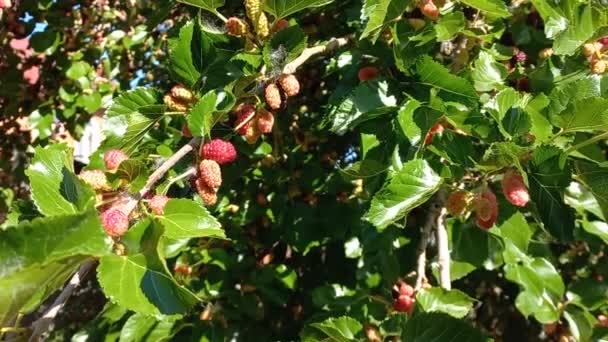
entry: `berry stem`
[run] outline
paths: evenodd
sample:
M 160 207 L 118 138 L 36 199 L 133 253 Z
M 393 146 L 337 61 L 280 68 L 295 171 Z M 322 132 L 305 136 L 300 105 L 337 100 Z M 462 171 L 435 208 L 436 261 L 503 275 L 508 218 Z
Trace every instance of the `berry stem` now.
M 196 167 L 190 167 L 185 171 L 181 174 L 174 177 L 169 180 L 162 190 L 159 193 L 157 188 L 157 194 L 166 194 L 166 193 L 172 185 L 181 180 L 189 177 L 192 176 L 196 175 L 197 171 Z
M 305 49 L 298 57 L 291 62 L 286 65 L 283 69 L 283 74 L 292 74 L 303 64 L 310 58 L 315 55 L 333 51 L 345 45 L 349 42 L 350 38 L 348 37 L 343 37 L 339 38 L 332 38 L 325 44 Z
M 212 12 L 214 14 L 221 20 L 225 23 L 229 20 L 218 11 L 216 10 Z

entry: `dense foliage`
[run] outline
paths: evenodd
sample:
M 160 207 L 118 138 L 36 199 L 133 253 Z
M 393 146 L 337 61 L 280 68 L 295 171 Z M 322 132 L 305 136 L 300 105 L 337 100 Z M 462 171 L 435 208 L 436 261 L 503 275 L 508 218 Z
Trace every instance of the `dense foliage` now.
M 356 1 L 302 0 L 54 1 L 0 0 L 0 125 L 3 137 L 0 144 L 0 333 L 7 339 L 156 341 L 160 340 L 447 341 L 608 341 L 608 182 L 608 5 L 602 0 L 459 0 L 372 0 Z

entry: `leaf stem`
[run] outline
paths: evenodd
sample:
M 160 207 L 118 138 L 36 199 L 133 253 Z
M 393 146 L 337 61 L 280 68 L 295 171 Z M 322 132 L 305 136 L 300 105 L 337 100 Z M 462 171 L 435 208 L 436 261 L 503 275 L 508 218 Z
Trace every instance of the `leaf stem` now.
M 586 146 L 608 138 L 608 132 L 603 132 L 605 133 L 600 134 L 571 147 L 566 150 L 565 153 L 567 155 L 570 153 Z
M 219 11 L 216 10 L 212 12 L 214 13 L 214 14 L 225 23 L 227 22 L 227 18 L 222 15 Z
M 181 180 L 189 177 L 194 175 L 198 172 L 197 171 L 196 167 L 191 167 L 181 174 L 176 176 L 176 177 L 170 179 L 164 187 L 162 194 L 165 194 L 169 189 L 172 185 Z

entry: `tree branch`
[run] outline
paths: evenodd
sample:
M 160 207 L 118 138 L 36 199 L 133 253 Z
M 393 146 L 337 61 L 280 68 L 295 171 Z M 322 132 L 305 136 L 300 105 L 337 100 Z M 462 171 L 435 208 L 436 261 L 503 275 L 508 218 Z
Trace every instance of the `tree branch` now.
M 307 48 L 295 59 L 291 62 L 286 65 L 283 69 L 283 74 L 292 74 L 303 64 L 310 58 L 315 55 L 333 51 L 341 47 L 346 45 L 349 41 L 349 37 L 343 37 L 339 38 L 334 38 L 330 39 L 328 43 L 323 45 Z
M 139 195 L 141 197 L 145 196 L 160 179 L 180 160 L 191 151 L 195 150 L 200 143 L 201 138 L 193 138 L 185 145 L 181 148 L 173 155 L 169 158 L 157 169 L 150 176 L 147 181 L 143 188 L 140 190 Z
M 435 223 L 436 215 L 437 214 L 436 203 L 433 203 L 428 214 L 427 219 L 424 226 L 422 230 L 421 237 L 417 250 L 417 265 L 416 276 L 415 291 L 417 291 L 427 282 L 426 271 L 426 251 L 429 240 L 431 235 L 431 231 Z
M 44 334 L 59 312 L 63 307 L 76 288 L 80 286 L 83 278 L 94 268 L 96 261 L 94 260 L 89 260 L 84 262 L 73 276 L 53 303 L 39 319 L 32 324 L 33 332 L 28 341 L 32 342 L 41 340 L 41 335 Z
M 450 265 L 450 256 L 447 231 L 445 225 L 445 218 L 447 214 L 447 210 L 443 204 L 436 221 L 437 238 L 438 254 L 438 260 L 440 276 L 440 283 L 441 287 L 447 290 L 451 290 Z

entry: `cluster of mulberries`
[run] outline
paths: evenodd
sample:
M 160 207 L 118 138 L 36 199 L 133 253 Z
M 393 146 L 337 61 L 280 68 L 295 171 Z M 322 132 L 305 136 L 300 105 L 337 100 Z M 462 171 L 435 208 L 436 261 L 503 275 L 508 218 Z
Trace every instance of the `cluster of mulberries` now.
M 244 104 L 238 108 L 236 112 L 237 116 L 234 127 L 236 132 L 244 137 L 249 144 L 255 143 L 262 134 L 266 134 L 271 132 L 274 125 L 274 115 L 270 112 L 264 109 L 256 109 L 252 104 Z
M 446 208 L 449 213 L 454 216 L 466 216 L 471 211 L 475 213 L 475 221 L 478 227 L 485 229 L 490 229 L 495 223 L 498 217 L 499 208 L 496 196 L 488 187 L 480 192 L 474 193 L 464 190 L 458 190 L 449 194 L 446 203 Z M 503 193 L 507 201 L 513 205 L 519 207 L 525 207 L 530 200 L 529 192 L 522 175 L 513 170 L 509 170 L 502 177 L 501 185 Z
M 255 31 L 258 38 L 263 39 L 269 35 L 270 31 L 268 23 L 268 19 L 266 15 L 262 9 L 262 0 L 245 0 L 245 5 L 247 17 L 249 18 L 253 25 Z
M 186 112 L 197 100 L 196 96 L 188 89 L 181 85 L 176 85 L 163 97 L 163 101 L 167 106 L 170 110 L 182 112 Z
M 400 312 L 404 312 L 410 314 L 413 312 L 416 300 L 415 299 L 415 292 L 413 287 L 403 281 L 399 281 L 393 288 L 393 310 Z
M 102 170 L 95 169 L 81 171 L 78 176 L 82 181 L 90 186 L 95 190 L 98 203 L 101 210 L 100 215 L 100 219 L 104 230 L 109 236 L 116 237 L 122 236 L 129 229 L 129 218 L 131 215 L 131 209 L 125 207 L 123 197 L 113 192 L 105 172 Z M 113 149 L 105 152 L 103 157 L 106 171 L 110 173 L 115 173 L 123 162 L 130 157 L 120 149 Z M 162 215 L 165 206 L 169 199 L 167 196 L 159 195 L 155 195 L 148 201 L 148 205 L 152 212 L 157 215 Z
M 492 191 L 489 188 L 475 194 L 471 192 L 463 190 L 456 191 L 449 194 L 446 204 L 446 208 L 449 213 L 454 216 L 463 216 L 468 215 L 472 210 L 475 214 L 475 221 L 478 227 L 485 229 L 491 228 L 494 224 L 498 216 L 498 205 L 496 197 Z
M 282 93 L 284 94 L 285 98 L 295 96 L 299 93 L 300 89 L 300 84 L 298 80 L 294 75 L 290 74 L 284 74 L 279 77 L 277 84 L 273 82 L 266 85 L 265 92 L 265 99 L 268 106 L 270 108 L 273 110 L 277 110 L 281 108 L 283 103 L 283 98 Z
M 121 236 L 128 230 L 129 224 L 129 213 L 119 205 L 109 206 L 103 207 L 100 217 L 104 229 L 108 235 L 115 237 Z M 95 169 L 93 170 L 84 170 L 79 173 L 78 177 L 85 183 L 92 187 L 96 194 L 97 201 L 102 203 L 112 196 L 110 192 L 112 189 L 104 171 Z M 129 158 L 127 154 L 122 151 L 117 149 L 107 151 L 104 155 L 104 161 L 107 172 L 114 173 L 117 171 L 121 163 Z
M 229 163 L 235 160 L 237 153 L 235 148 L 230 142 L 219 139 L 214 139 L 203 145 L 201 152 L 201 161 L 198 166 L 198 177 L 194 179 L 194 186 L 206 205 L 212 205 L 216 203 L 217 199 L 217 192 L 222 183 L 221 164 Z
M 590 64 L 592 73 L 597 74 L 601 74 L 605 73 L 608 69 L 608 56 L 606 53 L 608 50 L 608 36 L 604 36 L 596 41 L 584 44 L 582 48 L 582 52 L 587 58 Z

